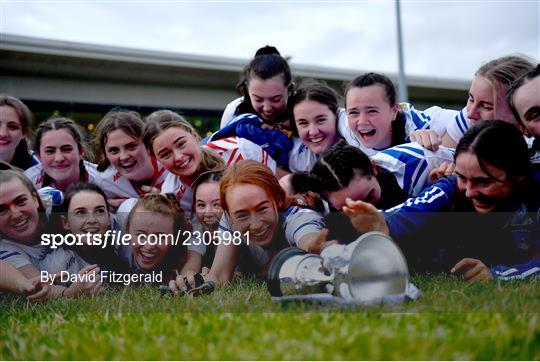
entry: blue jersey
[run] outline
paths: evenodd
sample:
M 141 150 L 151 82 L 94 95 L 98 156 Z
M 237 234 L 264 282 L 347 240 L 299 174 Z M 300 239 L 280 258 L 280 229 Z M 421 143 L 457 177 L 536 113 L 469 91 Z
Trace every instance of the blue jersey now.
M 540 275 L 540 259 L 534 257 L 540 248 L 540 211 L 536 208 L 530 212 L 525 204 L 517 203 L 512 213 L 493 212 L 483 215 L 476 213 L 473 209 L 457 210 L 456 205 L 459 201 L 456 178 L 450 177 L 441 180 L 427 189 L 418 197 L 409 199 L 400 205 L 383 212 L 390 234 L 402 248 L 413 269 L 424 271 L 447 271 L 461 259 L 467 257 L 479 259 L 491 268 L 493 277 L 504 279 L 529 277 Z

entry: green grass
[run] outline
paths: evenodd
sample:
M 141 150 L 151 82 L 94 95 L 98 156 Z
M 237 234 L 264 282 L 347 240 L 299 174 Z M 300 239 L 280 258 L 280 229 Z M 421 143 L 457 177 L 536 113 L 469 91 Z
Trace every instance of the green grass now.
M 302 305 L 283 306 L 271 302 L 264 283 L 238 280 L 230 285 L 220 288 L 213 295 L 192 299 L 160 296 L 155 287 L 110 288 L 98 297 L 73 300 L 58 300 L 36 305 L 14 298 L 0 299 L 0 359 L 241 359 L 313 359 L 345 360 L 352 359 L 430 359 L 540 360 L 540 280 L 503 283 L 493 282 L 470 285 L 453 278 L 438 276 L 425 276 L 412 279 L 424 291 L 421 300 L 395 306 L 377 306 L 355 310 L 340 310 Z

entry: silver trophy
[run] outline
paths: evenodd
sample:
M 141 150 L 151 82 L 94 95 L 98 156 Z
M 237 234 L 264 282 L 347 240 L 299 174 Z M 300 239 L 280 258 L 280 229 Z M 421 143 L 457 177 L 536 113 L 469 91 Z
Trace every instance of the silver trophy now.
M 274 300 L 279 301 L 291 301 L 295 300 L 344 304 L 366 304 L 399 302 L 408 299 L 417 299 L 421 293 L 409 280 L 409 274 L 406 261 L 400 249 L 389 236 L 378 232 L 371 232 L 363 235 L 353 242 L 347 245 L 333 245 L 324 249 L 320 255 L 310 254 L 300 249 L 293 247 L 282 250 L 274 259 L 270 267 L 268 275 L 268 289 Z

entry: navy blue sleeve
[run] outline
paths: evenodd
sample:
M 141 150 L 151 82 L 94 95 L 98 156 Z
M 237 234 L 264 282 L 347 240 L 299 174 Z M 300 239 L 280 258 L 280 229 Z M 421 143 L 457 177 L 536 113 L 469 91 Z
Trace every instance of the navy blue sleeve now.
M 540 258 L 535 258 L 525 263 L 511 266 L 500 265 L 490 268 L 491 273 L 495 279 L 503 280 L 522 279 L 536 277 L 540 277 Z
M 418 197 L 409 199 L 397 206 L 383 212 L 391 236 L 398 240 L 407 239 L 415 235 L 414 233 L 425 229 L 432 219 L 437 216 L 438 212 L 450 211 L 456 189 L 456 180 L 454 176 L 448 178 L 444 178 L 423 191 Z

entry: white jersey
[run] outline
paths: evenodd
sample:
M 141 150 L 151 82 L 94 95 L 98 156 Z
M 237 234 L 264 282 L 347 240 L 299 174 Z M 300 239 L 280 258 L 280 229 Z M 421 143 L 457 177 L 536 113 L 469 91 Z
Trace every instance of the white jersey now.
M 299 137 L 292 136 L 293 146 L 289 153 L 289 170 L 292 172 L 310 171 L 315 163 L 319 158 L 319 156 L 309 149 L 309 147 L 302 142 Z
M 380 152 L 373 156 L 372 159 L 377 165 L 382 167 L 391 172 L 395 177 L 400 187 L 411 196 L 417 196 L 430 184 L 429 179 L 429 174 L 431 170 L 439 166 L 444 162 L 454 163 L 454 155 L 453 150 L 442 146 L 435 153 L 424 148 L 417 143 L 407 143 L 409 144 L 398 145 Z
M 50 186 L 48 185 L 44 185 L 45 173 L 43 169 L 41 163 L 28 169 L 24 172 L 25 176 L 29 179 L 36 188 L 39 189 L 45 186 Z M 84 167 L 88 175 L 87 182 L 93 183 L 100 186 L 101 180 L 101 173 L 97 170 L 96 165 L 90 162 L 83 160 Z
M 170 193 L 174 194 L 176 198 L 179 203 L 181 208 L 185 212 L 187 219 L 191 219 L 193 212 L 192 210 L 193 206 L 193 189 L 185 184 L 181 181 L 179 176 L 169 173 L 164 182 L 161 189 L 161 193 Z
M 308 234 L 320 232 L 325 226 L 324 219 L 324 215 L 311 209 L 305 208 L 298 206 L 292 206 L 283 212 L 283 228 L 285 232 L 286 240 L 290 246 L 297 246 L 301 238 Z M 252 242 L 248 242 L 249 250 L 257 265 L 261 267 L 270 261 L 270 256 L 269 252 Z M 228 216 L 224 213 L 220 221 L 219 228 L 220 233 L 230 233 L 226 238 L 230 238 L 231 233 L 236 231 Z M 243 238 L 243 242 L 247 244 L 247 240 Z M 226 239 L 223 234 L 222 238 Z
M 98 186 L 104 191 L 108 198 L 127 198 L 143 196 L 146 192 L 135 186 L 130 180 L 123 176 L 111 165 L 107 169 L 100 173 L 100 178 Z M 154 157 L 151 157 L 154 172 L 152 180 L 145 186 L 147 186 L 161 190 L 162 185 L 169 173 Z
M 210 142 L 203 146 L 205 148 L 219 155 L 224 160 L 227 167 L 232 164 L 235 164 L 242 160 L 254 160 L 267 166 L 275 173 L 276 169 L 276 163 L 262 147 L 246 139 L 237 137 L 230 137 Z
M 237 107 L 242 103 L 244 97 L 240 97 L 228 103 L 223 113 L 220 124 L 220 129 L 224 128 L 226 126 L 231 123 L 233 119 L 237 116 L 236 111 Z
M 88 264 L 79 256 L 74 251 L 61 248 L 53 249 L 38 244 L 33 246 L 22 244 L 5 239 L 0 241 L 0 259 L 8 262 L 16 268 L 21 268 L 27 265 L 33 265 L 36 269 L 50 273 L 59 273 L 62 271 L 68 271 L 70 274 L 79 272 L 84 267 Z
M 446 115 L 449 120 L 446 131 L 448 135 L 455 143 L 459 143 L 460 140 L 471 125 L 471 121 L 467 117 L 467 111 L 465 107 L 459 112 L 455 111 L 454 115 L 447 113 Z

